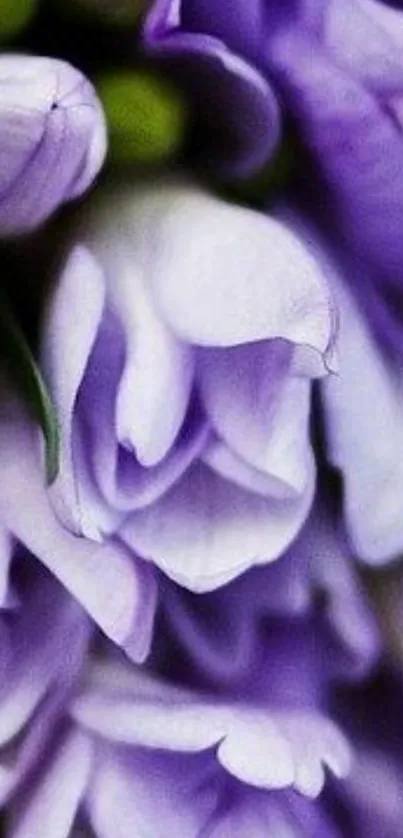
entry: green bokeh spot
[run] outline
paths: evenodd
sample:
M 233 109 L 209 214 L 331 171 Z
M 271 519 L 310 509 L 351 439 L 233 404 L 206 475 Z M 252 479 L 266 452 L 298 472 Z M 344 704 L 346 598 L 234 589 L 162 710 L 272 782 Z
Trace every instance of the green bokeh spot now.
M 106 24 L 110 24 L 120 26 L 131 26 L 136 25 L 147 10 L 150 4 L 149 0 L 61 0 L 66 11 L 73 14 L 84 15 L 87 19 L 92 18 Z
M 16 35 L 27 26 L 35 11 L 37 6 L 36 0 L 0 0 L 0 39 L 3 40 L 10 38 Z
M 186 107 L 179 93 L 171 84 L 157 76 L 145 71 L 118 71 L 103 74 L 98 80 L 97 91 L 105 110 L 108 125 L 109 139 L 109 161 L 123 164 L 148 164 L 165 162 L 176 155 L 180 149 L 184 140 L 187 121 Z

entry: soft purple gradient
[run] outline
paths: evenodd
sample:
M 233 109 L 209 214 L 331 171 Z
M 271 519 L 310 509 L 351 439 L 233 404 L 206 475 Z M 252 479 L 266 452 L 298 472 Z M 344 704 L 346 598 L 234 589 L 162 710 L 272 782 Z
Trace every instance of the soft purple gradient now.
M 216 836 L 275 835 L 287 825 L 298 836 L 315 827 L 317 835 L 335 836 L 346 812 L 360 824 L 368 822 L 366 807 L 372 786 L 367 738 L 360 743 L 359 755 L 369 782 L 364 794 L 354 768 L 355 736 L 350 744 L 331 712 L 335 684 L 370 675 L 380 652 L 377 630 L 367 603 L 352 574 L 344 539 L 321 509 L 317 510 L 302 534 L 282 563 L 248 572 L 244 577 L 205 597 L 197 597 L 161 577 L 160 606 L 150 660 L 145 668 L 135 667 L 91 631 L 88 618 L 51 577 L 24 555 L 13 557 L 13 589 L 17 598 L 13 608 L 9 673 L 0 702 L 0 729 L 5 747 L 20 727 L 19 742 L 7 799 L 12 796 L 7 838 L 27 838 L 40 832 L 43 838 L 65 838 L 90 825 L 96 837 L 125 836 L 135 828 L 149 835 Z M 37 667 L 41 692 L 35 692 L 34 664 L 23 667 L 23 688 L 16 693 L 15 654 L 20 621 L 31 624 L 30 592 L 35 590 L 37 603 L 55 603 L 61 621 L 42 627 L 46 640 L 35 647 L 36 633 L 31 631 L 26 653 Z M 20 765 L 38 723 L 47 728 L 41 744 L 40 762 Z M 375 830 L 391 784 L 371 802 Z M 389 780 L 393 765 L 385 753 L 385 772 L 375 779 Z M 52 717 L 40 699 L 45 690 L 54 712 Z M 64 614 L 69 615 L 70 644 L 66 646 Z M 10 702 L 14 697 L 14 723 L 10 729 Z M 348 728 L 352 722 L 344 707 L 341 716 Z M 332 565 L 341 567 L 340 574 L 328 575 Z M 397 764 L 392 777 L 396 784 L 400 776 Z M 32 582 L 24 584 L 24 568 Z

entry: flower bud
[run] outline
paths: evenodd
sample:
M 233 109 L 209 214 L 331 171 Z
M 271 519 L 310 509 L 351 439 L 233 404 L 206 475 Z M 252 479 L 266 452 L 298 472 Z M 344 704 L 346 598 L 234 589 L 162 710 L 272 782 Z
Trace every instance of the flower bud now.
M 106 114 L 109 133 L 109 154 L 112 162 L 145 164 L 163 162 L 174 156 L 179 149 L 184 139 L 186 126 L 186 111 L 184 102 L 176 89 L 158 76 L 142 70 L 138 71 L 116 72 L 106 73 L 99 78 L 97 90 Z
M 80 195 L 89 187 L 101 166 L 105 155 L 106 137 L 104 117 L 93 87 L 81 73 L 65 62 L 55 59 L 17 55 L 2 55 L 0 59 L 0 235 L 13 235 L 31 230 L 41 223 L 62 204 Z
M 0 0 L 0 40 L 11 38 L 19 33 L 29 22 L 35 11 L 37 4 L 36 0 Z

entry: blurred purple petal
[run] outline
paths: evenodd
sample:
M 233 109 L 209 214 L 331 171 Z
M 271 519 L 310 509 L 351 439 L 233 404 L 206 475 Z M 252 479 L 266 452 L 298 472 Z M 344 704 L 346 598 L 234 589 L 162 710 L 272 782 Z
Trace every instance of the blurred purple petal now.
M 145 25 L 144 39 L 147 52 L 161 61 L 163 69 L 169 72 L 186 91 L 194 108 L 198 138 L 202 137 L 200 154 L 204 162 L 217 168 L 222 174 L 244 176 L 264 165 L 273 153 L 280 137 L 281 112 L 276 97 L 269 82 L 257 69 L 212 32 L 201 29 L 190 31 L 180 25 L 180 4 L 168 0 L 157 0 L 150 12 Z
M 345 511 L 353 546 L 360 557 L 371 564 L 378 565 L 400 554 L 403 547 L 403 523 L 400 500 L 403 489 L 403 466 L 399 452 L 403 450 L 403 391 L 399 373 L 387 365 L 354 301 L 345 289 L 340 288 L 341 329 L 339 342 L 340 374 L 322 385 L 330 459 L 342 471 L 345 483 Z
M 91 763 L 91 742 L 80 732 L 69 733 L 60 745 L 57 753 L 49 769 L 40 778 L 40 783 L 28 795 L 24 805 L 15 819 L 12 831 L 13 838 L 31 838 L 35 835 L 40 835 L 44 838 L 69 838 L 79 804 L 88 779 Z
M 153 684 L 148 696 L 146 682 L 142 684 L 140 679 L 140 694 L 136 696 L 136 681 L 140 676 L 133 674 L 132 696 L 121 702 L 113 691 L 103 696 L 100 690 L 92 696 L 91 690 L 75 701 L 74 716 L 83 725 L 97 734 L 117 742 L 158 749 L 195 752 L 217 745 L 217 758 L 227 771 L 248 784 L 268 789 L 284 788 L 293 785 L 309 796 L 316 796 L 324 783 L 322 762 L 330 767 L 338 776 L 343 776 L 349 768 L 349 754 L 347 745 L 336 727 L 320 716 L 282 712 L 270 712 L 239 706 L 216 705 L 192 700 L 192 696 L 160 684 L 157 693 Z

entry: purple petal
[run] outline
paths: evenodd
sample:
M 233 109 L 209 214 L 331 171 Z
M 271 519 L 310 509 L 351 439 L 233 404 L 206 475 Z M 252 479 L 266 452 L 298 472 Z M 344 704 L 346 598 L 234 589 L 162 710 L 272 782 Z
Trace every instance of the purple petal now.
M 304 551 L 309 559 L 311 604 L 315 604 L 315 592 L 322 591 L 326 598 L 326 620 L 337 642 L 341 646 L 342 657 L 337 660 L 333 653 L 332 667 L 345 678 L 359 679 L 372 669 L 379 659 L 382 649 L 382 639 L 375 614 L 351 562 L 351 550 L 343 533 L 331 523 L 328 512 L 318 506 L 307 525 L 302 538 L 290 551 Z
M 74 704 L 74 717 L 89 730 L 112 741 L 160 750 L 171 750 L 193 753 L 217 746 L 217 759 L 230 774 L 251 785 L 268 789 L 294 787 L 307 796 L 317 796 L 324 782 L 323 765 L 327 765 L 337 776 L 344 776 L 349 768 L 349 751 L 346 741 L 335 725 L 321 715 L 292 712 L 276 712 L 238 705 L 234 706 L 193 699 L 192 695 L 166 685 L 151 683 L 147 691 L 147 681 L 133 672 L 132 695 L 120 699 L 115 691 L 87 690 Z M 136 696 L 136 680 L 140 684 Z
M 336 60 L 332 60 L 331 47 L 327 50 L 306 37 L 296 34 L 277 39 L 272 48 L 274 65 L 304 142 L 315 157 L 319 170 L 331 191 L 331 221 L 333 228 L 338 226 L 351 246 L 358 247 L 363 258 L 369 259 L 385 274 L 399 271 L 402 261 L 401 239 L 403 150 L 400 114 L 401 105 L 397 96 L 390 101 L 377 98 L 349 69 L 348 63 L 335 50 Z M 365 37 L 360 29 L 360 42 L 365 43 Z M 355 27 L 349 16 L 348 27 Z
M 15 615 L 11 638 L 12 658 L 9 662 L 7 675 L 0 692 L 0 742 L 3 747 L 20 733 L 34 712 L 40 706 L 51 686 L 66 696 L 81 666 L 88 642 L 89 632 L 88 621 L 76 602 L 51 578 L 44 578 L 31 589 L 28 599 L 21 607 L 21 611 Z M 37 630 L 32 630 L 33 624 Z
M 10 591 L 9 587 L 10 577 L 10 568 L 13 551 L 13 541 L 9 532 L 3 526 L 0 521 L 0 608 L 7 607 L 8 599 Z
M 165 838 L 167 833 L 185 838 L 192 838 L 196 835 L 205 838 L 233 838 L 302 835 L 310 828 L 310 834 L 324 838 L 337 838 L 321 808 L 302 796 L 282 790 L 278 792 L 253 789 L 230 778 L 219 766 L 215 766 L 210 754 L 183 757 L 165 752 L 156 753 L 144 751 L 128 752 L 124 748 L 108 752 L 105 746 L 100 752 L 96 770 L 90 790 L 88 806 L 92 825 L 98 838 L 110 838 L 110 834 L 124 838 L 135 828 L 147 828 L 152 838 Z
M 403 489 L 403 467 L 399 453 L 403 448 L 403 392 L 398 372 L 388 367 L 370 334 L 352 298 L 340 288 L 341 331 L 339 344 L 340 360 L 340 374 L 322 385 L 330 459 L 343 472 L 345 491 L 345 511 L 349 532 L 355 549 L 361 558 L 371 564 L 379 564 L 398 555 L 403 549 L 403 521 L 401 513 L 400 500 Z
M 64 738 L 49 768 L 38 779 L 23 805 L 19 805 L 12 831 L 13 838 L 30 838 L 37 835 L 43 838 L 69 838 L 71 831 L 82 796 L 88 780 L 91 763 L 91 744 L 88 738 L 79 732 L 74 732 Z
M 3 470 L 3 478 L 0 493 L 0 513 L 9 531 L 49 568 L 82 604 L 107 635 L 116 642 L 124 645 L 133 656 L 142 659 L 147 654 L 155 606 L 155 581 L 151 569 L 135 562 L 120 545 L 111 543 L 104 546 L 73 536 L 59 524 L 52 511 L 43 482 L 36 432 L 20 407 L 13 403 L 8 392 L 5 397 L 8 403 L 0 419 L 0 454 Z
M 42 341 L 42 366 L 56 407 L 61 429 L 62 448 L 59 477 L 50 493 L 59 517 L 74 531 L 100 541 L 103 532 L 116 530 L 120 517 L 119 510 L 132 509 L 150 502 L 175 480 L 192 457 L 198 434 L 184 432 L 169 458 L 152 469 L 143 469 L 136 459 L 158 462 L 174 442 L 187 408 L 193 369 L 191 351 L 171 337 L 165 326 L 156 319 L 135 272 L 117 271 L 107 304 L 116 308 L 121 324 L 105 308 L 105 278 L 108 274 L 85 247 L 77 246 L 71 252 L 47 312 Z M 126 447 L 119 446 L 118 436 Z M 99 406 L 94 415 L 94 402 Z
M 151 230 L 146 234 L 149 242 L 137 241 L 136 194 L 131 188 L 129 201 L 119 200 L 114 210 L 120 213 L 120 225 L 116 224 L 115 212 L 107 214 L 111 204 L 102 204 L 99 219 L 96 208 L 91 242 L 95 252 L 102 263 L 107 284 L 108 304 L 120 327 L 124 343 L 124 360 L 116 395 L 116 433 L 118 441 L 135 452 L 138 462 L 146 467 L 156 465 L 164 458 L 178 434 L 186 413 L 193 379 L 193 357 L 190 349 L 176 339 L 157 315 L 150 289 L 149 275 L 152 252 L 144 253 L 144 245 L 153 247 L 149 239 Z M 150 189 L 150 204 L 154 199 L 154 193 Z
M 87 807 L 91 823 L 98 838 L 125 838 L 129 835 L 149 835 L 153 838 L 163 838 L 167 835 L 176 835 L 181 838 L 192 838 L 196 835 L 201 835 L 200 827 L 208 823 L 216 802 L 216 792 L 201 792 L 201 784 L 206 781 L 206 771 L 203 763 L 202 770 L 174 754 L 149 752 L 142 750 L 131 751 L 103 746 L 96 755 L 96 767 L 88 795 Z
M 207 194 L 187 188 L 167 191 L 167 212 L 161 214 L 154 232 L 154 247 L 151 280 L 155 303 L 162 316 L 179 338 L 191 343 L 207 346 L 225 347 L 267 339 L 279 338 L 310 347 L 325 356 L 334 337 L 334 310 L 324 278 L 316 262 L 296 236 L 281 223 L 256 212 L 224 203 Z
M 309 442 L 310 386 L 306 380 L 290 375 L 291 347 L 276 341 L 223 350 L 206 351 L 199 356 L 201 364 L 200 385 L 205 408 L 216 432 L 235 454 L 258 471 L 267 475 L 296 494 L 303 492 L 310 477 L 312 455 Z
M 121 514 L 141 508 L 155 502 L 181 475 L 202 449 L 207 432 L 206 424 L 199 411 L 189 411 L 178 438 L 165 458 L 151 468 L 145 468 L 138 463 L 134 451 L 119 444 L 116 435 L 116 396 L 122 368 L 121 345 L 112 320 L 105 319 L 98 335 L 97 343 L 90 359 L 77 408 L 77 416 L 83 420 L 84 430 L 80 443 L 82 454 L 81 461 L 85 463 L 85 456 L 90 462 L 90 479 L 95 482 L 99 492 L 109 508 L 109 522 L 105 520 L 107 533 L 117 528 L 120 518 L 110 514 L 114 510 Z M 168 416 L 167 429 L 170 424 L 169 417 L 177 412 L 175 405 L 166 411 L 160 409 L 163 401 L 156 397 L 154 409 L 164 423 L 164 416 Z M 141 391 L 134 390 L 133 395 L 134 409 L 142 413 L 141 399 L 136 398 Z M 82 469 L 80 477 L 82 490 L 86 477 L 86 468 Z M 97 411 L 92 410 L 95 402 L 98 407 Z M 86 496 L 82 500 L 85 512 Z M 99 521 L 101 530 L 103 521 Z
M 381 652 L 380 632 L 368 600 L 353 571 L 349 546 L 321 507 L 314 509 L 301 534 L 277 563 L 250 570 L 224 587 L 202 596 L 191 593 L 166 580 L 160 585 L 160 600 L 163 617 L 163 633 L 154 635 L 154 648 L 165 673 L 186 683 L 197 684 L 204 689 L 225 691 L 239 699 L 266 701 L 268 694 L 281 708 L 285 700 L 312 704 L 322 692 L 323 686 L 340 679 L 358 679 L 373 669 Z M 179 662 L 186 659 L 186 669 Z M 323 606 L 318 608 L 318 595 Z
M 151 560 L 178 583 L 196 591 L 207 591 L 224 584 L 251 566 L 272 561 L 284 552 L 298 532 L 306 517 L 312 501 L 315 479 L 312 467 L 309 481 L 303 493 L 292 499 L 268 499 L 245 491 L 223 480 L 204 465 L 198 464 L 191 467 L 178 484 L 152 506 L 130 516 L 120 530 L 120 537 L 144 559 Z
M 346 0 L 328 0 L 326 12 L 326 25 L 324 29 L 324 40 L 327 47 L 341 57 L 345 66 L 374 92 L 381 93 L 399 93 L 403 80 L 403 64 L 401 54 L 403 43 L 403 18 L 400 10 L 377 0 L 355 0 L 354 4 Z
M 21 788 L 28 774 L 37 766 L 42 757 L 47 746 L 55 724 L 60 718 L 61 701 L 59 695 L 53 692 L 44 699 L 40 706 L 39 711 L 32 716 L 25 732 L 20 731 L 16 739 L 10 741 L 4 750 L 0 762 L 0 805 L 5 805 L 14 793 Z
M 201 32 L 187 32 L 178 28 L 177 4 L 163 0 L 154 4 L 145 26 L 145 43 L 147 51 L 162 62 L 164 69 L 169 71 L 185 89 L 192 104 L 197 122 L 197 135 L 203 137 L 201 148 L 205 149 L 203 156 L 208 165 L 213 165 L 223 173 L 242 177 L 259 168 L 269 159 L 279 141 L 280 131 L 280 112 L 277 100 L 271 86 L 262 74 L 239 54 L 233 51 L 220 39 Z
M 79 390 L 101 320 L 105 302 L 105 289 L 102 269 L 88 250 L 78 245 L 72 251 L 57 284 L 46 313 L 42 331 L 41 362 L 45 378 L 50 389 L 57 414 L 60 430 L 61 446 L 59 476 L 52 490 L 52 499 L 62 520 L 80 532 L 86 529 L 81 519 L 89 514 L 86 507 L 80 500 L 80 484 L 77 477 L 77 461 L 73 445 L 73 419 Z
M 387 838 L 394 838 L 399 835 L 403 812 L 401 792 L 401 767 L 388 754 L 386 750 L 377 750 L 365 745 L 358 748 L 355 755 L 354 770 L 345 787 L 344 792 L 347 799 L 354 809 L 361 834 L 374 838 L 381 834 Z M 371 805 L 367 806 L 370 799 Z
M 228 481 L 248 491 L 265 497 L 286 498 L 293 494 L 293 490 L 286 484 L 279 480 L 271 474 L 255 469 L 245 460 L 240 457 L 213 433 L 210 433 L 205 448 L 202 453 L 200 459 L 218 475 Z

